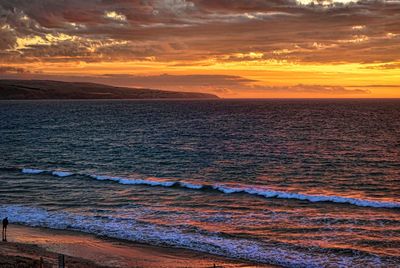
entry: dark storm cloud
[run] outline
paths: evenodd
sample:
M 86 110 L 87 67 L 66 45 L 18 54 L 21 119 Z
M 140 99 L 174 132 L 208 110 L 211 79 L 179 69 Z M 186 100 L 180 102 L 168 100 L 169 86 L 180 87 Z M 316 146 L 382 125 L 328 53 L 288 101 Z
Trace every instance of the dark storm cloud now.
M 36 60 L 75 61 L 147 60 L 179 61 L 215 59 L 221 61 L 264 60 L 283 60 L 299 62 L 339 62 L 386 63 L 400 59 L 400 1 L 366 0 L 344 4 L 318 1 L 325 4 L 300 5 L 295 0 L 274 0 L 270 1 L 258 0 L 196 0 L 192 1 L 176 0 L 143 0 L 139 1 L 127 0 L 68 0 L 64 1 L 48 0 L 0 0 L 0 62 L 12 62 Z M 245 55 L 251 52 L 261 53 L 262 57 L 252 58 Z M 36 44 L 28 41 L 39 37 L 42 41 Z

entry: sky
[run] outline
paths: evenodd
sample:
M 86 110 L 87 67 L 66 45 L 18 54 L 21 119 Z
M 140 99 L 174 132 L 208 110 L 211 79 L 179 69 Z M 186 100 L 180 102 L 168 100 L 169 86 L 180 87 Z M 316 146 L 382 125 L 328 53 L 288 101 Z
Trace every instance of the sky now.
M 103 83 L 109 85 L 212 93 L 224 98 L 400 98 L 400 0 L 239 0 L 43 0 L 0 0 L 0 79 L 43 79 Z

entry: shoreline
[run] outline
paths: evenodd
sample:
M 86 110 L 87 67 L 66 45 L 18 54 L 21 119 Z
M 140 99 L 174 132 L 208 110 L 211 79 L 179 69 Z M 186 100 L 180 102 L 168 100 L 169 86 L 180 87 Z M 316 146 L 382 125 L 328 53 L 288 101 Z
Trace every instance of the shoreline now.
M 44 258 L 45 267 L 51 267 L 57 264 L 58 258 L 58 254 L 64 254 L 67 267 L 148 267 L 215 267 L 228 267 L 232 268 L 241 267 L 251 268 L 260 267 L 278 267 L 278 266 L 259 264 L 213 255 L 192 250 L 168 247 L 156 246 L 104 237 L 101 237 L 76 231 L 51 229 L 40 227 L 29 227 L 24 225 L 14 224 L 10 224 L 8 230 L 8 242 L 1 242 L 0 247 L 0 266 L 5 267 L 15 267 L 17 263 L 20 267 L 34 267 L 39 264 L 40 257 Z

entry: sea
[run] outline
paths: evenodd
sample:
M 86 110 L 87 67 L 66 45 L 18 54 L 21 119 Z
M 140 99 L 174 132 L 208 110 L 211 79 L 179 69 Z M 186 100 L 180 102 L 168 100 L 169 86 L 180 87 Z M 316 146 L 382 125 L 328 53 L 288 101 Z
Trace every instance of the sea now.
M 0 101 L 0 217 L 8 216 L 11 223 L 77 231 L 113 238 L 161 246 L 189 249 L 255 263 L 294 267 L 400 267 L 400 100 L 356 99 L 244 100 L 82 100 Z

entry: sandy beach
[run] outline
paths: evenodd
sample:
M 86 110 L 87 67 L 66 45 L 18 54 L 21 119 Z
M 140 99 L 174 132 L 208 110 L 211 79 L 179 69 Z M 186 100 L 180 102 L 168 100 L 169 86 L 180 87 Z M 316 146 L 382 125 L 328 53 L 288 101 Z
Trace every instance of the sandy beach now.
M 8 242 L 2 242 L 0 248 L 0 267 L 39 267 L 40 257 L 43 258 L 44 267 L 57 267 L 59 254 L 65 254 L 66 267 L 214 267 L 214 263 L 217 267 L 273 267 L 271 266 L 259 265 L 237 261 L 189 250 L 153 246 L 97 237 L 92 235 L 77 232 L 28 227 L 20 225 L 10 225 L 8 232 Z

